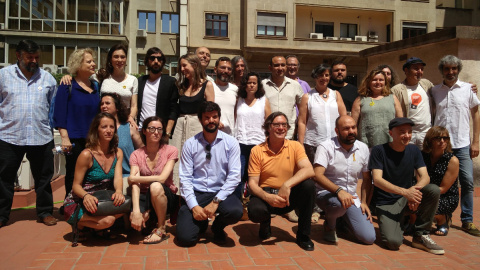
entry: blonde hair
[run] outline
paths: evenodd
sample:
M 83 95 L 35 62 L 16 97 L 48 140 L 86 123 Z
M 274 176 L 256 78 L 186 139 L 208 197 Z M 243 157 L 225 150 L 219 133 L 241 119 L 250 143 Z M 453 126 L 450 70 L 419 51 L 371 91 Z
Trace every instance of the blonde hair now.
M 67 66 L 68 68 L 68 72 L 71 74 L 76 75 L 78 70 L 80 67 L 84 59 L 85 54 L 91 54 L 94 59 L 94 51 L 90 48 L 85 48 L 83 49 L 78 49 L 71 53 L 69 57 Z
M 384 76 L 385 81 L 385 85 L 383 90 L 382 91 L 381 95 L 384 96 L 388 96 L 391 94 L 390 87 L 387 82 L 387 77 L 385 73 L 381 70 L 377 69 L 374 69 L 364 78 L 358 90 L 358 94 L 363 97 L 367 97 L 372 95 L 372 91 L 370 90 L 369 86 L 371 82 L 376 75 L 381 74 Z
M 180 95 L 184 95 L 184 92 L 189 88 L 190 84 L 194 90 L 198 89 L 201 85 L 202 82 L 206 80 L 206 74 L 201 65 L 200 59 L 196 55 L 192 54 L 187 54 L 180 57 L 178 61 L 179 67 L 182 59 L 186 60 L 190 64 L 191 64 L 194 71 L 191 83 L 185 76 L 182 72 L 179 72 L 179 76 L 176 82 Z

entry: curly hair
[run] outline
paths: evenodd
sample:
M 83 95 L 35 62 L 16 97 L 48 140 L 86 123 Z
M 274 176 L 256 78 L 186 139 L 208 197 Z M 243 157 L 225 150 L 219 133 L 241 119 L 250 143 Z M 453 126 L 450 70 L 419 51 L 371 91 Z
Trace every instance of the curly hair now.
M 162 135 L 160 142 L 160 146 L 167 144 L 168 144 L 169 140 L 169 136 L 166 133 L 166 126 L 165 121 L 161 120 L 163 119 L 157 116 L 153 116 L 146 118 L 143 122 L 142 127 L 142 131 L 140 134 L 142 141 L 146 147 L 147 143 L 146 140 L 146 136 L 144 134 L 144 132 L 149 132 L 147 131 L 148 125 L 152 122 L 157 121 L 161 123 L 163 128 Z
M 117 113 L 117 117 L 120 123 L 124 124 L 128 121 L 129 113 L 129 111 L 119 95 L 117 93 L 113 93 L 107 92 L 108 93 L 103 93 L 101 96 L 101 100 L 99 104 L 99 112 L 101 112 L 101 102 L 104 97 L 110 97 L 113 99 Z
M 257 79 L 257 90 L 255 93 L 255 98 L 260 98 L 264 96 L 265 95 L 265 91 L 261 82 L 260 76 L 258 73 L 254 72 L 250 72 L 247 74 L 242 78 L 240 87 L 238 91 L 238 96 L 244 98 L 244 100 L 247 96 L 247 92 L 246 90 L 248 81 L 250 77 L 256 77 Z
M 447 65 L 457 66 L 458 70 L 458 73 L 460 73 L 463 67 L 462 60 L 457 57 L 453 55 L 447 55 L 443 57 L 442 57 L 438 64 L 438 68 L 442 74 L 443 70 L 443 68 L 446 64 Z
M 68 68 L 68 73 L 76 75 L 78 70 L 80 67 L 84 59 L 85 54 L 90 54 L 95 59 L 94 55 L 94 51 L 90 48 L 86 48 L 82 49 L 78 49 L 71 53 L 69 57 L 67 66 Z
M 381 95 L 384 96 L 388 96 L 391 94 L 390 87 L 386 82 L 386 75 L 382 70 L 374 69 L 364 78 L 358 90 L 359 97 L 360 96 L 365 97 L 369 97 L 373 94 L 369 87 L 371 82 L 376 75 L 381 74 L 384 76 L 385 81 L 385 85 L 383 90 L 382 91 Z
M 117 133 L 117 127 L 116 120 L 114 116 L 110 114 L 105 112 L 101 112 L 96 115 L 92 121 L 86 139 L 86 148 L 89 148 L 93 150 L 93 148 L 98 146 L 99 145 L 98 132 L 98 128 L 100 125 L 101 119 L 106 118 L 112 119 L 114 122 L 114 135 L 112 139 L 109 143 L 109 153 L 116 153 L 118 145 L 119 139 Z
M 191 65 L 194 70 L 194 74 L 193 74 L 191 83 L 185 76 L 182 72 L 179 72 L 179 76 L 176 82 L 180 95 L 184 95 L 184 93 L 189 87 L 191 84 L 192 89 L 196 89 L 200 87 L 202 81 L 206 80 L 206 73 L 203 71 L 200 60 L 197 55 L 191 54 L 187 54 L 181 56 L 178 61 L 179 66 L 181 64 L 181 60 L 185 60 Z
M 422 151 L 426 153 L 430 153 L 433 149 L 433 141 L 435 137 L 447 136 L 449 137 L 450 136 L 448 131 L 445 127 L 439 126 L 432 126 L 427 132 L 424 139 L 423 145 L 423 149 Z M 450 140 L 448 140 L 449 141 L 446 141 L 447 145 L 445 151 L 446 152 L 451 153 L 452 151 L 452 146 Z

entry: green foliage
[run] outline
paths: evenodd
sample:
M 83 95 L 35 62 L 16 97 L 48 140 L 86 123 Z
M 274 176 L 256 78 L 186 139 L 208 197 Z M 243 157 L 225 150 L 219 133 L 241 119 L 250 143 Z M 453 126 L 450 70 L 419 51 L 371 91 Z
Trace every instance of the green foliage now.
M 59 84 L 61 79 L 65 74 L 57 73 L 51 73 L 54 78 L 55 78 L 57 82 L 57 86 Z
M 133 74 L 129 74 L 136 77 L 137 79 L 142 76 L 146 74 L 143 73 L 139 74 L 135 73 L 131 73 Z

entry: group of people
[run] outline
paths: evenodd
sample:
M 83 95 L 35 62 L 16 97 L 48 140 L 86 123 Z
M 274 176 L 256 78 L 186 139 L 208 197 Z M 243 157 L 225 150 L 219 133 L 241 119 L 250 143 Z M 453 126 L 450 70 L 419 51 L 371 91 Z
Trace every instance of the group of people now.
M 438 66 L 444 81 L 436 86 L 422 77 L 425 63 L 417 57 L 408 58 L 403 67 L 406 77 L 400 84 L 391 66 L 381 65 L 367 74 L 359 89 L 346 82 L 347 65 L 340 61 L 316 66 L 311 73 L 316 85 L 312 88 L 297 76 L 301 64 L 296 56 L 273 56 L 269 62 L 270 77 L 262 80 L 257 72 L 250 72 L 244 57 L 219 57 L 214 66 L 215 80 L 205 73 L 211 58 L 209 48 L 199 47 L 195 53 L 181 56 L 178 62 L 179 72 L 175 78 L 161 73 L 167 59 L 158 47 L 147 49 L 145 61 L 149 74 L 136 78 L 125 72 L 127 47 L 121 43 L 112 47 L 107 56 L 106 66 L 97 71 L 92 49 L 77 49 L 69 56 L 68 69 L 73 77 L 65 76 L 58 88 L 52 76 L 38 67 L 39 47 L 34 41 L 24 40 L 17 45 L 17 63 L 0 71 L 0 227 L 7 225 L 13 198 L 13 183 L 22 158 L 26 154 L 31 163 L 37 197 L 37 215 L 45 225 L 55 225 L 57 221 L 52 215 L 53 203 L 50 181 L 53 174 L 53 143 L 52 128 L 58 129 L 61 136 L 61 147 L 66 154 L 65 201 L 61 209 L 69 223 L 78 227 L 80 241 L 90 232 L 110 238 L 109 229 L 120 215 L 95 216 L 98 201 L 92 192 L 105 189 L 113 190 L 113 205 L 123 205 L 127 193 L 132 197 L 132 208 L 129 218 L 132 229 L 145 232 L 144 244 L 159 243 L 170 237 L 166 230 L 167 214 L 176 226 L 176 241 L 181 246 L 195 246 L 200 234 L 207 230 L 209 219 L 214 219 L 211 229 L 214 242 L 221 245 L 227 242 L 226 226 L 237 223 L 244 214 L 243 197 L 249 195 L 248 218 L 259 225 L 259 239 L 271 238 L 271 216 L 285 213 L 291 221 L 298 221 L 296 244 L 304 250 L 315 250 L 310 234 L 316 206 L 325 212 L 323 239 L 337 243 L 336 225 L 346 227 L 361 243 L 372 244 L 377 238 L 372 222 L 372 211 L 378 216 L 381 240 L 388 249 L 397 250 L 402 243 L 404 233 L 413 235 L 412 245 L 437 255 L 445 251 L 429 237 L 433 221 L 438 225 L 433 234 L 447 236 L 453 212 L 461 201 L 462 228 L 471 235 L 480 236 L 480 232 L 473 223 L 473 158 L 479 155 L 480 118 L 475 86 L 457 79 L 462 67 L 462 61 L 451 54 L 442 58 Z M 473 135 L 470 139 L 470 115 L 473 120 Z M 462 188 L 459 198 L 458 179 Z M 53 108 L 53 120 L 48 118 Z

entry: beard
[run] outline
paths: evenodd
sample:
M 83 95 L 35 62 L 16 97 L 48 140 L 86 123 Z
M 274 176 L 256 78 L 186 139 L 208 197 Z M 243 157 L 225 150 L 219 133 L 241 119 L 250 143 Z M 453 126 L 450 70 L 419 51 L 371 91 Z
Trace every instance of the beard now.
M 220 74 L 216 74 L 218 79 L 222 82 L 224 82 L 225 83 L 230 82 L 230 76 L 227 74 L 223 73 L 223 75 L 221 72 Z
M 20 65 L 26 70 L 31 73 L 34 73 L 39 67 L 38 63 L 29 63 L 27 64 L 21 61 L 20 60 Z
M 157 74 L 161 72 L 163 70 L 163 66 L 161 65 L 157 66 L 146 66 L 148 67 L 148 71 L 154 73 L 152 74 Z
M 332 77 L 331 79 L 334 83 L 339 84 L 345 83 L 344 82 L 344 78 L 339 79 L 335 78 Z
M 338 140 L 342 143 L 348 145 L 353 145 L 356 140 L 356 135 L 358 134 L 351 133 L 344 137 L 340 136 L 338 136 Z M 349 139 L 349 137 L 352 137 L 353 135 L 353 139 Z
M 209 124 L 203 126 L 204 130 L 209 133 L 212 133 L 216 132 L 219 126 L 219 123 L 209 123 Z M 214 127 L 213 128 L 209 128 L 209 126 L 210 124 L 214 124 Z

